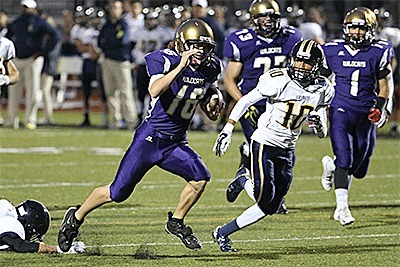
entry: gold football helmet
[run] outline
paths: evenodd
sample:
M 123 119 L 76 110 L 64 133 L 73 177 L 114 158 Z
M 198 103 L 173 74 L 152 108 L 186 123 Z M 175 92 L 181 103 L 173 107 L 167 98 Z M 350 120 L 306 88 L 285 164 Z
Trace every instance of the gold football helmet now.
M 364 7 L 357 7 L 347 13 L 344 20 L 343 25 L 343 36 L 347 43 L 349 43 L 355 47 L 355 48 L 359 48 L 368 45 L 374 38 L 377 26 L 377 20 L 376 16 L 374 12 L 368 8 Z M 365 34 L 350 34 L 349 31 L 353 27 L 357 27 L 362 29 L 366 31 Z
M 254 29 L 257 33 L 265 37 L 272 37 L 279 30 L 280 26 L 280 20 L 281 16 L 279 6 L 274 0 L 254 0 L 251 4 L 249 10 L 251 17 L 251 22 Z M 258 19 L 262 17 L 269 17 L 268 20 L 261 21 Z
M 215 46 L 214 35 L 212 30 L 210 26 L 205 22 L 201 20 L 197 19 L 190 19 L 181 23 L 176 32 L 174 44 L 175 50 L 180 54 L 185 51 L 190 50 L 191 46 L 195 46 L 202 51 L 202 55 L 198 57 L 199 56 L 194 56 L 191 61 L 191 64 L 195 65 L 199 65 L 210 58 L 211 55 Z

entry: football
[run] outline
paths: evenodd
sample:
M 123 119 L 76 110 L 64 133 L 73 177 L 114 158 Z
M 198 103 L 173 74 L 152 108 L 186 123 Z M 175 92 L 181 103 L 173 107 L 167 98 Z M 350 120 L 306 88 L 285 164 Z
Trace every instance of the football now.
M 210 116 L 210 119 L 216 120 L 223 109 L 225 105 L 225 104 L 222 93 L 217 89 L 215 94 L 212 95 L 207 105 L 207 110 Z
M 222 93 L 217 89 L 215 94 L 212 95 L 209 102 L 208 106 L 210 111 L 214 111 L 218 109 L 218 111 L 221 111 L 224 107 L 225 104 L 224 101 Z

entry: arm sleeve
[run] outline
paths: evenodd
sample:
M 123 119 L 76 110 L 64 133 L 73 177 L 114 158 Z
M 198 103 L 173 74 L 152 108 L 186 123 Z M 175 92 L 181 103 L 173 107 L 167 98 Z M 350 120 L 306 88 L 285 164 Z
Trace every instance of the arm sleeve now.
M 23 253 L 31 253 L 38 252 L 39 250 L 39 243 L 24 240 L 18 236 L 6 235 L 1 237 L 1 243 L 8 245 L 12 251 Z
M 247 94 L 239 99 L 239 100 L 235 105 L 229 117 L 229 119 L 231 119 L 237 122 L 247 109 L 249 107 L 259 101 L 265 98 L 259 91 L 260 90 L 252 90 Z

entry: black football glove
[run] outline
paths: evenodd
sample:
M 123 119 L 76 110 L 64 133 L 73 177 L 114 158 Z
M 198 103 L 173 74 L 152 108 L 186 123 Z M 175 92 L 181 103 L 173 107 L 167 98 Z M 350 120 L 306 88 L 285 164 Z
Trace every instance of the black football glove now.
M 315 131 L 320 132 L 322 129 L 322 123 L 319 115 L 313 114 L 309 115 L 308 114 L 307 119 L 308 127 L 312 129 L 315 129 Z
M 250 106 L 247 110 L 244 116 L 245 119 L 255 128 L 257 128 L 257 122 L 259 118 L 260 115 L 259 112 L 256 107 L 252 106 Z

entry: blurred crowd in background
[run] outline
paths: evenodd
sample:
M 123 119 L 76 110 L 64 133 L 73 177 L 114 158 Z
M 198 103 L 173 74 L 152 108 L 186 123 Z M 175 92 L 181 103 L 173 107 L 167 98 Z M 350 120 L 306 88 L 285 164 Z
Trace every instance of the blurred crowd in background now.
M 52 33 L 41 41 L 50 47 L 49 39 L 58 41 L 44 55 L 44 61 L 41 65 L 40 80 L 37 84 L 39 95 L 32 105 L 44 110 L 42 118 L 35 118 L 36 112 L 28 114 L 32 119 L 19 123 L 19 106 L 23 103 L 23 98 L 16 95 L 11 97 L 15 99 L 9 102 L 6 87 L 3 87 L 0 101 L 0 123 L 9 127 L 34 129 L 39 125 L 47 125 L 57 123 L 53 116 L 53 109 L 80 108 L 83 112 L 81 121 L 75 122 L 81 126 L 99 126 L 111 129 L 134 129 L 145 117 L 150 99 L 147 90 L 149 81 L 143 56 L 148 53 L 167 46 L 170 41 L 174 39 L 175 30 L 181 22 L 189 18 L 199 18 L 207 22 L 213 29 L 216 43 L 215 54 L 223 59 L 222 54 L 225 36 L 236 30 L 250 27 L 250 16 L 247 10 L 252 1 L 211 1 L 203 0 L 181 1 L 149 1 L 121 0 L 116 6 L 105 0 L 67 1 L 2 0 L 0 6 L 0 36 L 14 37 L 16 29 L 10 26 L 17 17 L 27 12 L 39 16 L 47 22 Z M 398 27 L 399 3 L 395 1 L 278 1 L 282 16 L 281 25 L 290 25 L 299 28 L 305 38 L 314 40 L 321 44 L 335 38 L 341 38 L 341 23 L 346 12 L 356 6 L 364 5 L 374 10 L 379 22 L 377 38 L 389 39 L 392 43 L 399 61 L 400 33 Z M 104 62 L 115 57 L 115 53 L 108 53 L 108 44 L 112 44 L 106 26 L 107 19 L 113 21 L 122 21 L 121 31 L 129 32 L 127 42 L 128 56 L 123 53 L 123 61 L 128 60 L 130 64 L 129 68 L 132 79 L 128 84 L 130 91 L 115 92 L 109 81 L 104 82 L 102 73 L 111 71 Z M 190 128 L 201 130 L 216 130 L 225 122 L 212 123 L 197 113 Z M 102 125 L 93 125 L 91 114 L 95 108 L 102 113 Z M 394 73 L 397 90 L 394 97 L 399 98 L 399 68 Z M 392 129 L 394 134 L 398 134 L 398 126 L 393 118 Z M 333 21 L 328 14 L 333 9 L 338 12 Z M 73 71 L 61 68 L 71 63 Z M 222 74 L 220 86 L 223 91 Z M 38 47 L 41 52 L 46 51 Z M 20 57 L 17 52 L 16 59 Z M 10 109 L 10 104 L 15 106 Z

